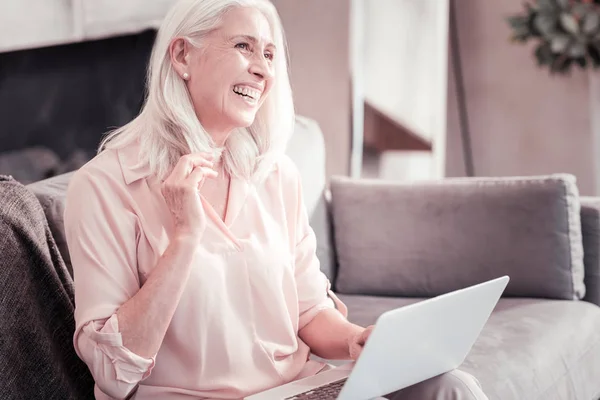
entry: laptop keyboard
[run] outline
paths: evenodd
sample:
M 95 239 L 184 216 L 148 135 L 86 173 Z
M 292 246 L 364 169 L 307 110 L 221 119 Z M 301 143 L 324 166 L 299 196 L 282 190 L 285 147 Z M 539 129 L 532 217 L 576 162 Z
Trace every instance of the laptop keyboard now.
M 285 400 L 335 400 L 340 392 L 345 383 L 347 378 L 336 381 L 320 387 L 302 393 L 291 397 L 286 398 Z

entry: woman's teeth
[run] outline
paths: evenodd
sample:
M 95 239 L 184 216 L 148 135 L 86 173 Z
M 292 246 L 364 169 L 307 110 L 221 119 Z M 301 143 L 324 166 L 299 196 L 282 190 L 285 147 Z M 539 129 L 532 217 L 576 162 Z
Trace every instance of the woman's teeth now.
M 236 86 L 238 85 L 234 86 L 233 91 L 237 94 L 247 99 L 257 101 L 261 94 L 261 92 L 255 89 L 244 86 Z

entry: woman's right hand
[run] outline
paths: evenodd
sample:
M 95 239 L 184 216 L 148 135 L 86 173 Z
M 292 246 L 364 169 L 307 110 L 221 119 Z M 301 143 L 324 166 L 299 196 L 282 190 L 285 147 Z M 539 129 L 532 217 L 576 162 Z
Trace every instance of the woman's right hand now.
M 198 191 L 207 178 L 215 178 L 218 174 L 213 168 L 212 155 L 208 153 L 197 153 L 182 156 L 178 161 L 172 172 L 164 181 L 161 186 L 161 191 L 168 207 L 175 220 L 175 235 L 178 236 L 197 238 L 202 235 L 206 226 L 206 217 Z

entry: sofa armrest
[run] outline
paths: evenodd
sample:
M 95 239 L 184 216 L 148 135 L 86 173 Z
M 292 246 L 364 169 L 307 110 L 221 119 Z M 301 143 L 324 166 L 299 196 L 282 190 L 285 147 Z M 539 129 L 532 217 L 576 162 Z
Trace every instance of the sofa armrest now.
M 586 292 L 584 300 L 600 306 L 600 197 L 581 197 L 581 220 L 584 251 L 585 280 Z
M 73 275 L 72 267 L 70 257 L 64 232 L 64 225 L 63 216 L 65 205 L 67 187 L 74 172 L 70 172 L 65 174 L 60 175 L 30 184 L 26 186 L 35 195 L 42 206 L 48 222 L 51 231 L 60 253 L 71 276 Z

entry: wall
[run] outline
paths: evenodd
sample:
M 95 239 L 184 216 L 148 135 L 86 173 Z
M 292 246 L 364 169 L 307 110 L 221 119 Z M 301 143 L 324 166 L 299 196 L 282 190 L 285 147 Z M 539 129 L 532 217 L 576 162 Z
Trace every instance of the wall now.
M 280 14 L 286 33 L 290 51 L 291 77 L 297 113 L 313 118 L 318 122 L 325 136 L 327 155 L 327 174 L 349 174 L 351 140 L 351 93 L 349 28 L 351 4 L 349 0 L 273 0 Z
M 365 97 L 369 104 L 396 120 L 404 127 L 424 141 L 433 144 L 431 177 L 444 177 L 446 127 L 448 14 L 448 0 L 427 1 L 419 0 L 365 0 Z
M 594 190 L 594 179 L 589 112 L 587 72 L 577 70 L 569 77 L 551 77 L 546 70 L 538 69 L 532 54 L 533 46 L 512 44 L 508 40 L 510 31 L 504 17 L 522 11 L 522 0 L 487 1 L 475 0 L 458 0 L 457 16 L 464 78 L 471 131 L 476 175 L 485 176 L 527 175 L 560 172 L 572 173 L 577 177 L 580 190 L 583 194 L 592 194 Z M 447 176 L 465 175 L 452 69 L 449 74 L 447 157 Z
M 92 40 L 135 34 L 148 29 L 157 29 L 166 12 L 178 0 L 128 0 L 124 2 L 120 0 L 29 0 L 25 1 L 11 0 L 0 1 L 0 52 L 4 52 L 60 45 Z

